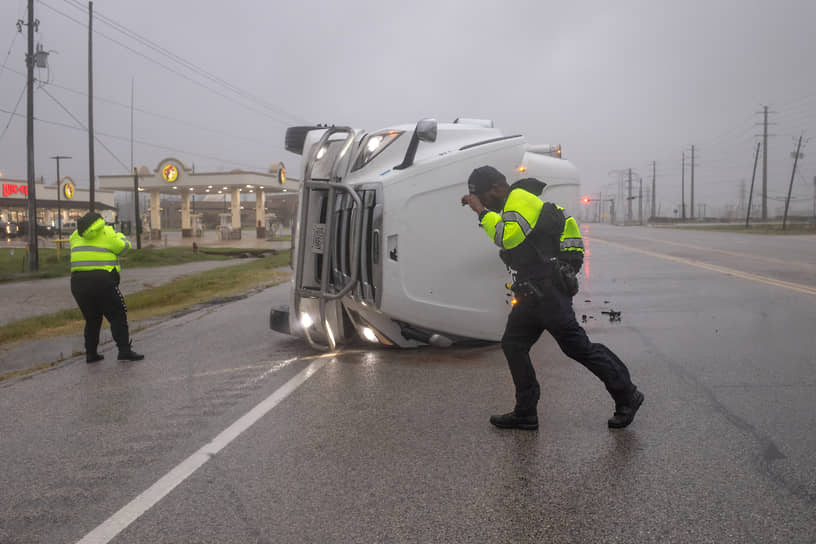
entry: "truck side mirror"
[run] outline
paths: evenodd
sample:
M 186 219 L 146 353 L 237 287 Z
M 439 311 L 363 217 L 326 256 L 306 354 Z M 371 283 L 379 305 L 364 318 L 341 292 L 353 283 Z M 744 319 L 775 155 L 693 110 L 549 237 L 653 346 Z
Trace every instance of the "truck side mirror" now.
M 418 122 L 414 131 L 402 163 L 394 167 L 395 170 L 401 170 L 409 167 L 413 164 L 419 141 L 435 142 L 437 137 L 437 119 L 427 118 Z
M 438 124 L 436 119 L 428 118 L 419 121 L 416 126 L 415 133 L 419 141 L 430 142 L 435 142 L 437 137 L 437 126 Z

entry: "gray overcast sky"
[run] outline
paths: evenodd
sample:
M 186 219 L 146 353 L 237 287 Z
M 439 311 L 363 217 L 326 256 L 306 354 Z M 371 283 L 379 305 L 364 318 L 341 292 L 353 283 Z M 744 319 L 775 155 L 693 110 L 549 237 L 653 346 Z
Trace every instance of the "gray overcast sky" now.
M 816 136 L 816 73 L 813 69 L 815 2 L 811 0 L 607 1 L 414 1 L 406 3 L 345 0 L 341 2 L 236 0 L 232 2 L 164 0 L 97 0 L 95 12 L 268 103 L 253 106 L 224 87 L 203 78 L 101 21 L 94 22 L 95 131 L 119 161 L 97 143 L 96 174 L 120 173 L 130 166 L 130 88 L 135 77 L 135 164 L 154 168 L 161 159 L 172 155 L 201 170 L 264 169 L 279 159 L 294 167 L 298 158 L 282 150 L 285 126 L 307 122 L 347 124 L 371 130 L 430 116 L 449 121 L 459 116 L 490 118 L 506 133 L 524 133 L 532 143 L 560 143 L 581 174 L 584 194 L 594 193 L 613 180 L 608 171 L 632 167 L 651 181 L 651 160 L 657 160 L 658 199 L 664 215 L 680 201 L 680 153 L 695 143 L 699 164 L 696 174 L 695 201 L 717 207 L 737 203 L 741 178 L 749 182 L 762 103 L 775 110 L 769 151 L 769 195 L 783 197 L 790 175 L 795 136 Z M 36 39 L 52 52 L 49 71 L 38 70 L 38 78 L 49 83 L 35 95 L 36 118 L 66 125 L 77 123 L 45 93 L 50 93 L 83 123 L 87 123 L 87 3 L 76 0 L 37 0 L 34 11 L 41 24 Z M 0 58 L 7 60 L 0 82 L 0 134 L 23 89 L 25 34 L 16 34 L 15 20 L 25 17 L 25 0 L 4 0 L 0 5 Z M 36 175 L 54 180 L 54 154 L 73 155 L 61 170 L 82 184 L 88 182 L 87 133 L 52 124 L 36 123 Z M 13 117 L 0 143 L 0 170 L 5 178 L 26 178 L 24 117 Z M 800 210 L 810 211 L 816 165 L 808 148 L 793 190 Z M 147 60 L 107 38 L 111 38 L 153 60 Z M 16 112 L 25 114 L 25 97 Z M 771 213 L 783 204 L 770 202 Z

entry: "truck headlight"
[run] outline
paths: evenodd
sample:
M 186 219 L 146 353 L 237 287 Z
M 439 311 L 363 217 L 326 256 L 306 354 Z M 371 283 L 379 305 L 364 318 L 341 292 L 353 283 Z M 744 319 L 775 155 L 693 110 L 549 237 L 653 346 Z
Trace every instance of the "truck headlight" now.
M 361 332 L 363 337 L 370 342 L 375 343 L 379 343 L 379 340 L 373 330 L 369 327 L 362 327 Z
M 361 144 L 361 150 L 357 157 L 352 171 L 360 169 L 372 160 L 398 138 L 404 132 L 400 131 L 385 131 L 367 135 L 363 140 Z

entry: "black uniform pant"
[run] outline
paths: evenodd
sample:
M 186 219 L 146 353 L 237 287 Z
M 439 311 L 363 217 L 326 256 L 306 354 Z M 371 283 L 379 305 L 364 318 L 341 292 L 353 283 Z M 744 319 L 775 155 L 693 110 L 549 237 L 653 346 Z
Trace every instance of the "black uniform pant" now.
M 118 274 L 102 270 L 72 272 L 71 277 L 71 291 L 82 313 L 86 323 L 84 331 L 86 352 L 90 354 L 97 353 L 101 326 L 103 316 L 109 321 L 113 338 L 120 350 L 126 349 L 129 345 L 129 333 L 127 321 L 127 309 L 122 295 L 118 287 Z
M 509 315 L 502 341 L 502 345 L 516 389 L 516 401 L 515 412 L 519 415 L 531 415 L 536 413 L 536 406 L 540 396 L 540 387 L 528 353 L 545 329 L 549 331 L 565 354 L 580 363 L 601 380 L 616 403 L 625 401 L 635 388 L 625 365 L 606 345 L 591 342 L 583 328 L 576 321 L 571 298 L 548 284 L 541 287 L 543 295 L 540 299 L 520 299 Z

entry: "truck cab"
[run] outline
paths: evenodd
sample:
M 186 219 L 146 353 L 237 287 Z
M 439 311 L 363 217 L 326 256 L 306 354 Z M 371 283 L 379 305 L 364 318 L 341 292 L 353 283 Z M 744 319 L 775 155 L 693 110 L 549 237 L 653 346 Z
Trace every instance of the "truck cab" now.
M 568 210 L 579 203 L 579 182 L 576 167 L 562 158 L 560 146 L 529 144 L 523 135 L 505 135 L 489 121 L 462 118 L 448 124 L 425 118 L 414 125 L 399 125 L 371 132 L 345 127 L 292 127 L 287 132 L 287 149 L 304 156 L 296 226 L 293 235 L 293 277 L 288 308 L 273 309 L 269 322 L 274 330 L 305 337 L 315 349 L 331 350 L 356 338 L 387 346 L 410 347 L 425 345 L 447 346 L 464 341 L 499 341 L 509 308 L 506 284 L 512 278 L 469 208 L 460 206 L 460 197 L 467 192 L 467 178 L 475 168 L 488 164 L 503 172 L 509 183 L 533 176 L 548 183 L 541 198 L 555 202 Z

